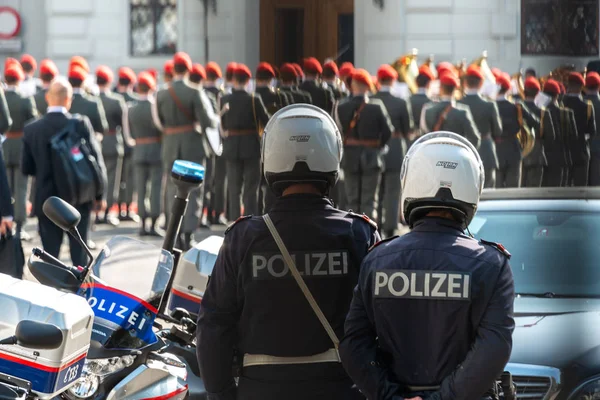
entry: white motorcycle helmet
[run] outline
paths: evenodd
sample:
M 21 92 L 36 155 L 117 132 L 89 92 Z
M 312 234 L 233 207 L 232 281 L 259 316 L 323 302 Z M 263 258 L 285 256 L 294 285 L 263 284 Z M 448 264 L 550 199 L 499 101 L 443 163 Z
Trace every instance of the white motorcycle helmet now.
M 475 147 L 465 138 L 455 133 L 444 131 L 439 131 L 427 134 L 418 139 L 411 147 L 404 159 L 401 174 L 402 195 L 401 200 L 401 209 L 402 219 L 412 227 L 416 221 L 424 216 L 433 209 L 444 209 L 450 211 L 455 218 L 463 223 L 463 227 L 468 226 L 475 214 L 484 184 L 484 170 L 482 161 Z
M 291 184 L 298 183 L 312 183 L 320 189 L 327 195 L 329 190 L 337 181 L 343 150 L 341 135 L 334 121 L 329 114 L 315 106 L 307 104 L 294 104 L 281 109 L 273 115 L 263 131 L 261 156 L 263 172 L 267 183 L 277 196 L 281 196 L 282 192 Z

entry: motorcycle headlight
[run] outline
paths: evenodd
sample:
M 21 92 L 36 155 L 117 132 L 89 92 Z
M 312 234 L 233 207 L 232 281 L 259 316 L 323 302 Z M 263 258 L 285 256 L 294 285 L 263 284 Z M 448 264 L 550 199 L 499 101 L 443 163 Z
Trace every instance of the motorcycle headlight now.
M 87 399 L 93 397 L 97 392 L 103 378 L 109 375 L 120 371 L 130 366 L 134 363 L 136 355 L 126 355 L 124 356 L 107 358 L 105 359 L 89 359 L 85 362 L 81 378 L 67 392 L 68 397 L 72 399 Z
M 569 397 L 569 400 L 600 400 L 600 377 L 596 377 L 579 386 Z

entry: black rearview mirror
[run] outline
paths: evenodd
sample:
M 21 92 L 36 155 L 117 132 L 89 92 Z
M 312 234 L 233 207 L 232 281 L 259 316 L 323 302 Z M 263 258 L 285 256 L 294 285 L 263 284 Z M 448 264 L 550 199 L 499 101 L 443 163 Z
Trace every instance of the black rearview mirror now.
M 46 200 L 43 205 L 43 212 L 52 222 L 63 230 L 68 232 L 77 227 L 81 219 L 80 213 L 72 206 L 60 198 L 53 196 Z
M 35 278 L 43 285 L 66 291 L 72 293 L 77 293 L 82 282 L 69 270 L 47 263 L 40 261 L 33 261 L 29 260 L 28 265 L 30 271 Z
M 15 336 L 19 345 L 24 347 L 36 349 L 54 349 L 60 347 L 63 341 L 63 332 L 55 325 L 28 320 L 24 320 L 19 322 L 16 328 Z

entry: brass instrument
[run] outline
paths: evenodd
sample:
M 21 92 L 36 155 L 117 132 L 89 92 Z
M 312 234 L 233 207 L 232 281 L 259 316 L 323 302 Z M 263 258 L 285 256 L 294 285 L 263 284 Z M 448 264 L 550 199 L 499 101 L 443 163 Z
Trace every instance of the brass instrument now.
M 411 93 L 416 93 L 417 91 L 416 77 L 418 76 L 418 70 L 417 57 L 418 53 L 417 49 L 413 49 L 410 53 L 400 57 L 394 61 L 391 65 L 398 73 L 398 81 L 401 82 L 406 83 Z
M 490 98 L 495 98 L 496 92 L 496 80 L 489 65 L 487 61 L 488 56 L 487 51 L 483 51 L 481 56 L 474 60 L 470 65 L 474 65 L 480 68 L 480 70 L 484 77 L 484 85 L 482 89 L 482 95 Z

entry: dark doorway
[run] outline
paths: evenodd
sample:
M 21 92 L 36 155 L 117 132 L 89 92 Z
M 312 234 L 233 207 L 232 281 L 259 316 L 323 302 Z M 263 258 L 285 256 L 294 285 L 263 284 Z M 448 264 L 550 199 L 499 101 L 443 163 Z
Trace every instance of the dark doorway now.
M 349 62 L 354 63 L 354 13 L 340 13 L 338 16 L 338 57 L 337 61 L 339 65 L 344 62 Z
M 276 10 L 275 21 L 276 32 L 275 43 L 275 65 L 279 67 L 286 62 L 299 62 L 303 59 L 304 43 L 304 8 L 279 8 Z

